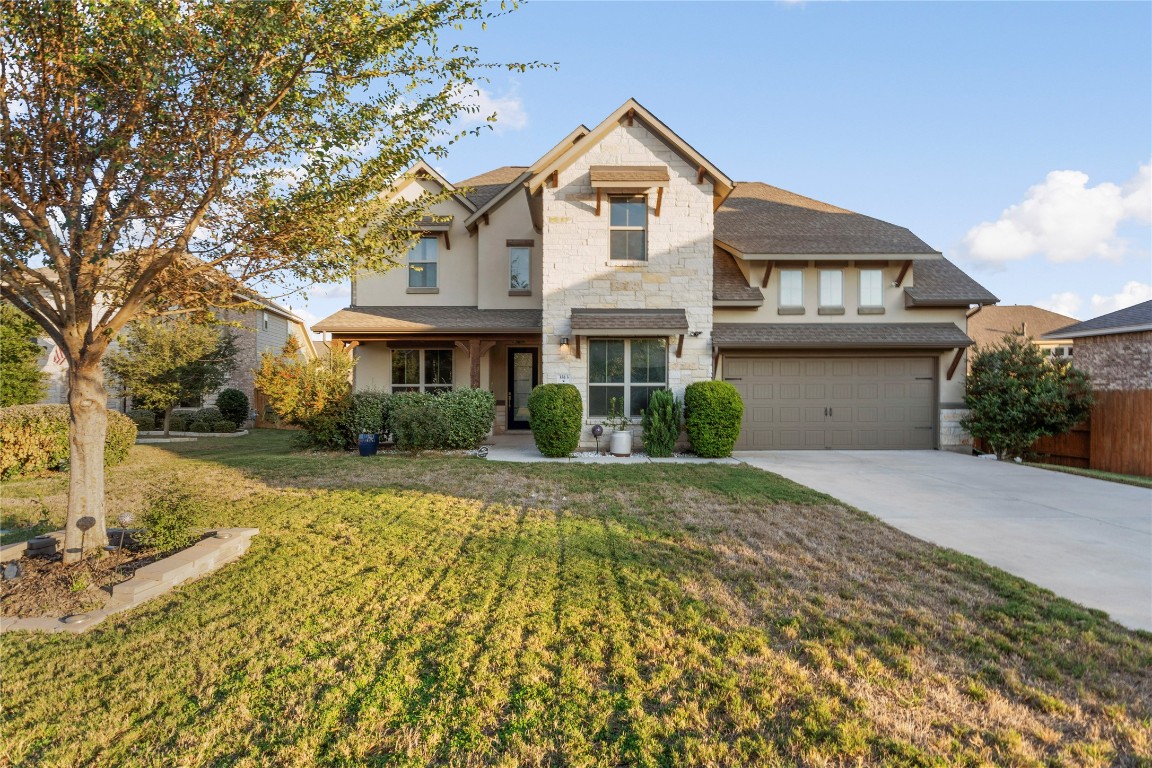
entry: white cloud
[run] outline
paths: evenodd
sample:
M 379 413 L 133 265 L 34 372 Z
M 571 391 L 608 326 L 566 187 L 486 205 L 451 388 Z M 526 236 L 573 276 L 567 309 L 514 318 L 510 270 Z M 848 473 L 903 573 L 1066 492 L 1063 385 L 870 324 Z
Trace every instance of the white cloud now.
M 351 293 L 350 282 L 342 282 L 344 283 L 319 284 L 315 284 L 308 289 L 308 295 L 313 298 L 322 299 L 346 299 L 350 301 Z
M 1048 300 L 1038 300 L 1036 306 L 1080 319 L 1090 319 L 1122 309 L 1152 299 L 1152 284 L 1138 281 L 1128 281 L 1119 292 L 1109 295 L 1092 294 L 1088 303 L 1090 307 L 1081 312 L 1085 305 L 1085 300 L 1080 294 L 1071 291 L 1052 294 Z
M 1034 303 L 1040 308 L 1079 319 L 1079 310 L 1083 303 L 1083 298 L 1075 292 L 1068 291 L 1050 295 L 1049 300 L 1040 300 Z
M 489 117 L 495 114 L 496 122 L 492 124 L 494 129 L 498 133 L 510 130 L 522 130 L 528 125 L 528 118 L 522 100 L 514 93 L 497 96 L 482 88 L 477 88 L 462 95 L 459 101 L 463 104 L 475 107 L 477 110 L 464 113 L 459 117 L 459 124 L 466 126 L 487 124 Z
M 1126 221 L 1152 223 L 1152 164 L 1141 166 L 1136 175 L 1122 186 L 1107 181 L 1090 187 L 1089 178 L 1084 172 L 1066 170 L 1052 171 L 1043 182 L 1030 188 L 1024 200 L 1004 210 L 996 222 L 984 222 L 970 229 L 963 239 L 962 251 L 974 261 L 996 266 L 1041 254 L 1047 261 L 1058 263 L 1083 261 L 1093 257 L 1114 261 L 1122 260 L 1128 244 L 1117 235 L 1117 228 Z
M 288 305 L 286 308 L 302 320 L 310 336 L 314 339 L 321 339 L 323 334 L 312 332 L 311 328 L 323 318 L 319 315 L 310 311 L 306 307 Z

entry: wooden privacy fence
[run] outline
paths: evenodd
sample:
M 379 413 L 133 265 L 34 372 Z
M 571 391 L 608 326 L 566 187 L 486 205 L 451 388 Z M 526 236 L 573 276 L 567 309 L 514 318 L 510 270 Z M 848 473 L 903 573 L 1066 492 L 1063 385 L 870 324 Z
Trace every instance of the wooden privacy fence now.
M 1089 420 L 1077 426 L 1067 435 L 1040 438 L 1030 447 L 1030 452 L 1046 463 L 1148 477 L 1152 477 L 1152 390 L 1094 391 L 1095 402 Z M 978 450 L 991 450 L 985 441 L 977 440 L 975 446 Z

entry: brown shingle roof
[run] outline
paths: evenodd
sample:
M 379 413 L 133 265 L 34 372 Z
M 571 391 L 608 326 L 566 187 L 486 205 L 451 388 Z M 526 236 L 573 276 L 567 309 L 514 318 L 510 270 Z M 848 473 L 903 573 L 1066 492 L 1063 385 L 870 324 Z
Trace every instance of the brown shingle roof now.
M 459 182 L 455 184 L 458 189 L 462 189 L 465 196 L 478 209 L 498 194 L 521 175 L 528 168 L 525 166 L 503 166 Z
M 950 349 L 969 346 L 974 342 L 952 323 L 718 323 L 713 327 L 713 344 L 722 347 L 795 348 L 905 348 Z
M 350 332 L 383 333 L 460 332 L 470 333 L 520 331 L 540 333 L 542 325 L 542 312 L 536 309 L 514 310 L 483 310 L 469 306 L 433 306 L 375 307 L 353 307 L 341 310 L 317 323 L 312 330 L 319 332 L 345 333 Z
M 592 165 L 589 169 L 592 185 L 603 182 L 650 182 L 669 181 L 669 172 L 667 166 Z
M 713 282 L 713 302 L 734 302 L 763 303 L 764 297 L 761 288 L 749 285 L 739 267 L 732 256 L 718 247 L 714 247 Z
M 759 182 L 739 182 L 715 214 L 715 238 L 741 253 L 784 255 L 813 254 L 865 254 L 869 255 L 928 254 L 939 253 L 907 229 Z
M 912 269 L 913 285 L 905 289 L 906 307 L 924 306 L 967 306 L 973 304 L 987 305 L 997 302 L 998 298 L 947 259 L 942 257 L 936 259 L 914 261 Z
M 985 306 L 969 315 L 967 326 L 967 332 L 977 345 L 982 347 L 1000 342 L 1005 335 L 1017 335 L 1022 333 L 1036 340 L 1042 335 L 1077 321 L 1073 318 L 1029 305 Z
M 669 331 L 687 331 L 689 326 L 684 309 L 593 309 L 573 308 L 571 312 L 571 326 L 573 331 L 605 331 L 665 329 Z

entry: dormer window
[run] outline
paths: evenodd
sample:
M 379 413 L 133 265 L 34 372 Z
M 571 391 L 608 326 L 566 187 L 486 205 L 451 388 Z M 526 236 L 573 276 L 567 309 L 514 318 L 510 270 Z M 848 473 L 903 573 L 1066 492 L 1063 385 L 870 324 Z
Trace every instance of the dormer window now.
M 647 199 L 643 196 L 609 196 L 610 220 L 610 256 L 612 260 L 624 260 L 641 261 L 646 260 Z

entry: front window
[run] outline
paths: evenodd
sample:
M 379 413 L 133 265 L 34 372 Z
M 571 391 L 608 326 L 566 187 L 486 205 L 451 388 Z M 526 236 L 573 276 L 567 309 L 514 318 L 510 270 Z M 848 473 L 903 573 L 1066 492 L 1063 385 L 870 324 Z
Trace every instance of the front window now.
M 798 270 L 785 269 L 780 271 L 780 307 L 802 307 L 804 303 L 803 296 L 803 270 Z
M 391 379 L 393 392 L 444 392 L 452 389 L 452 362 L 453 354 L 451 350 L 392 350 L 392 372 Z
M 509 290 L 514 291 L 530 291 L 530 248 L 522 247 L 510 247 L 509 252 L 509 271 L 510 275 Z
M 646 239 L 647 199 L 642 196 L 629 196 L 627 197 L 610 197 L 610 255 L 612 260 L 646 260 Z
M 859 302 L 861 307 L 883 307 L 883 271 L 878 269 L 862 269 L 859 274 L 860 280 L 860 293 Z
M 438 242 L 436 237 L 421 237 L 408 255 L 408 288 L 438 288 Z
M 839 270 L 820 270 L 819 275 L 819 302 L 821 307 L 843 307 L 843 272 Z
M 610 416 L 612 400 L 616 401 L 618 411 L 622 411 L 631 417 L 639 417 L 648 404 L 651 393 L 667 387 L 667 340 L 662 338 L 645 339 L 594 339 L 589 342 L 589 416 L 594 417 Z

